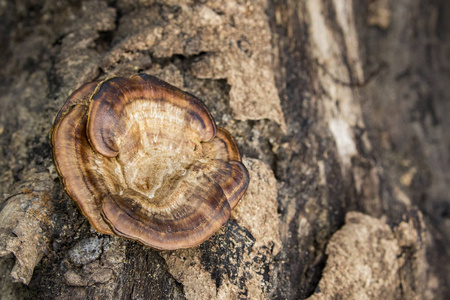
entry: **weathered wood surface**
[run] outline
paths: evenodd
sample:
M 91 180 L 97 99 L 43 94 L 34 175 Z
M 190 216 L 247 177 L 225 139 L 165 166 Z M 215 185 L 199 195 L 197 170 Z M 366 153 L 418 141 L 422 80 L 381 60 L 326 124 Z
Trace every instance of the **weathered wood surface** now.
M 342 1 L 338 0 L 270 1 L 263 0 L 201 1 L 185 0 L 49 1 L 22 0 L 0 2 L 0 173 L 0 293 L 2 299 L 30 298 L 63 299 L 243 299 L 334 299 L 444 299 L 449 292 L 450 198 L 449 148 L 450 76 L 450 4 L 444 0 L 388 0 Z M 224 228 L 199 247 L 177 251 L 155 251 L 134 242 L 97 234 L 63 191 L 52 164 L 48 136 L 53 117 L 66 98 L 81 83 L 114 75 L 127 76 L 140 71 L 155 75 L 203 99 L 218 123 L 236 136 L 252 179 L 248 191 Z

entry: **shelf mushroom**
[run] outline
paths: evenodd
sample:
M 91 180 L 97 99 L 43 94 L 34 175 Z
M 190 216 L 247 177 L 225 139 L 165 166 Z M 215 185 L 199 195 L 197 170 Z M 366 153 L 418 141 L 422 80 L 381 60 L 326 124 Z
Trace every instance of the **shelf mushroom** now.
M 216 126 L 211 114 L 201 101 L 192 95 L 154 77 L 146 74 L 138 74 L 129 78 L 113 77 L 101 82 L 87 83 L 72 93 L 56 116 L 51 133 L 52 152 L 55 165 L 66 192 L 76 203 L 95 229 L 100 233 L 113 234 L 137 241 L 157 249 L 177 249 L 195 246 L 206 240 L 228 220 L 231 210 L 239 201 L 248 187 L 249 179 L 248 171 L 242 163 L 238 147 L 230 133 L 223 128 Z

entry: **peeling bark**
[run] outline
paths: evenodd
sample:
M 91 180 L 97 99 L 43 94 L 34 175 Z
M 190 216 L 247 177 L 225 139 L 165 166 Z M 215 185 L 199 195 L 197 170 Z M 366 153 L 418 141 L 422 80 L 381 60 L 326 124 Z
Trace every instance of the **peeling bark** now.
M 148 0 L 42 1 L 5 1 L 0 7 L 0 142 L 0 273 L 1 299 L 45 298 L 102 299 L 192 299 L 207 298 L 230 299 L 380 299 L 445 299 L 448 294 L 450 258 L 449 185 L 449 103 L 450 5 L 445 0 L 355 1 L 324 0 L 240 1 Z M 217 123 L 235 135 L 251 177 L 250 188 L 226 225 L 210 239 L 196 248 L 176 251 L 156 251 L 127 240 L 97 234 L 63 191 L 52 165 L 48 134 L 54 115 L 70 93 L 83 82 L 107 78 L 112 75 L 128 76 L 137 72 L 152 74 L 201 98 L 210 109 Z

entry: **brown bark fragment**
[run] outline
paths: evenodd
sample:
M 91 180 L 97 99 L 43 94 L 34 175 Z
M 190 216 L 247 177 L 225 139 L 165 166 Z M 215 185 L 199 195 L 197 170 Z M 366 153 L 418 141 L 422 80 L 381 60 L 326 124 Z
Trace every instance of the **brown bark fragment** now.
M 53 182 L 48 173 L 36 173 L 32 172 L 19 184 L 13 188 L 5 206 L 2 209 L 0 213 L 0 258 L 12 254 L 13 254 L 16 260 L 14 267 L 11 271 L 11 276 L 14 282 L 20 282 L 27 284 L 30 282 L 34 269 L 41 259 L 49 250 L 50 237 L 54 226 L 52 219 L 53 204 L 51 200 L 51 190 L 53 186 Z
M 398 299 L 399 294 L 405 295 L 405 299 L 422 299 L 424 287 L 419 284 L 421 280 L 425 279 L 427 271 L 426 267 L 425 248 L 422 239 L 424 235 L 423 229 L 424 225 L 420 215 L 418 221 L 419 231 L 415 228 L 412 219 L 410 223 L 402 222 L 392 231 L 389 226 L 381 220 L 355 212 L 349 212 L 346 217 L 346 225 L 332 236 L 325 252 L 328 256 L 327 263 L 321 280 L 315 294 L 308 299 L 334 299 L 338 298 L 353 299 Z M 412 272 L 404 278 L 406 268 Z M 419 289 L 410 288 L 414 286 Z

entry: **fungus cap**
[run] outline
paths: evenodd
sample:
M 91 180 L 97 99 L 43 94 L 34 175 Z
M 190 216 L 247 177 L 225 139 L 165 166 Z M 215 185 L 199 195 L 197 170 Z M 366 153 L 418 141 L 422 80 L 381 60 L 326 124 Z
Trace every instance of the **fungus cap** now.
M 51 134 L 52 152 L 57 171 L 68 195 L 74 200 L 96 230 L 105 234 L 113 234 L 135 240 L 157 249 L 175 249 L 195 246 L 206 240 L 228 220 L 231 210 L 238 202 L 248 187 L 249 175 L 241 160 L 239 150 L 231 134 L 223 128 L 217 126 L 207 108 L 194 96 L 156 78 L 145 74 L 138 74 L 128 78 L 114 77 L 101 82 L 87 83 L 74 92 L 67 100 L 55 118 Z

